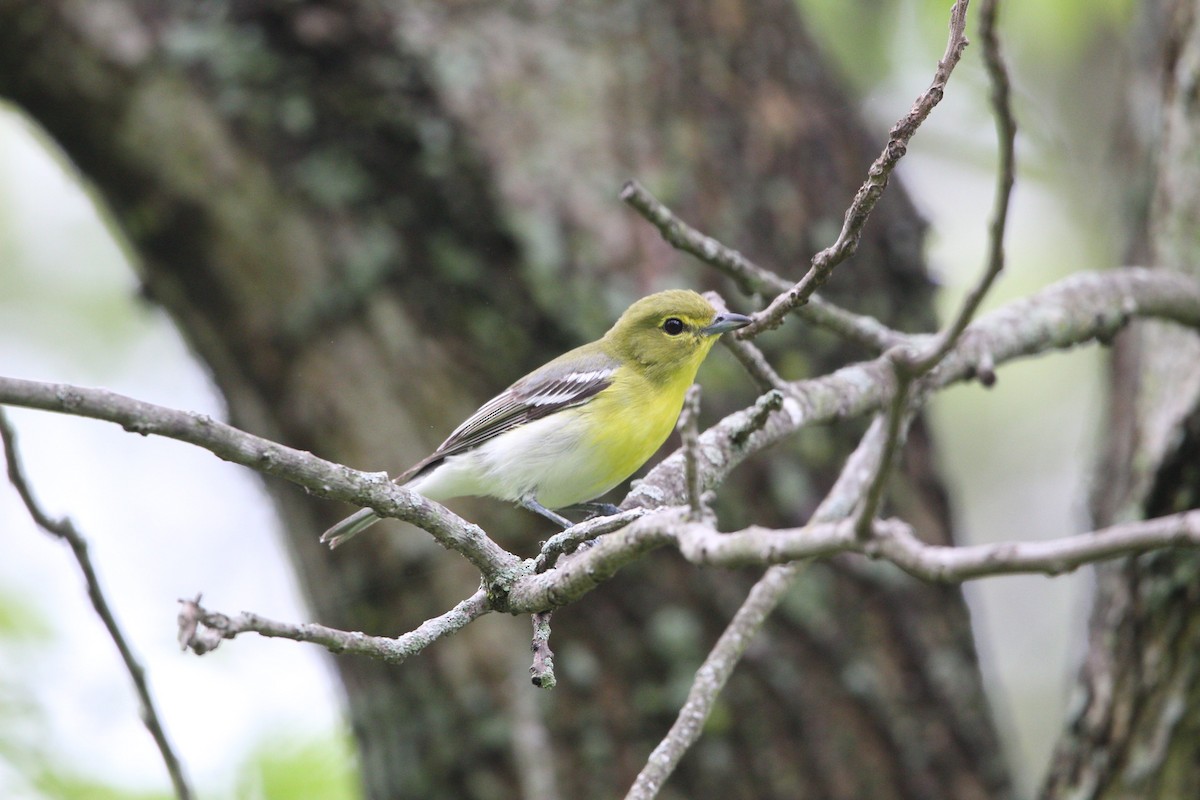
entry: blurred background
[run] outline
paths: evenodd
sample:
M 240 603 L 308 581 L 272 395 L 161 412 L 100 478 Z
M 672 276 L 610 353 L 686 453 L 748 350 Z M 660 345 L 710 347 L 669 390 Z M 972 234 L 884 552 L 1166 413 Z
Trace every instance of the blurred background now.
M 202 592 L 207 606 L 226 611 L 250 610 L 285 621 L 309 619 L 276 534 L 279 524 L 255 475 L 180 443 L 131 435 L 111 425 L 16 409 L 11 411 L 33 487 L 51 513 L 71 516 L 88 538 L 105 588 L 147 673 L 166 728 L 203 797 L 356 797 L 353 754 L 328 661 L 317 648 L 247 636 L 202 659 L 180 651 L 175 641 L 176 599 Z M 102 387 L 158 404 L 226 416 L 218 393 L 162 311 L 143 301 L 118 233 L 53 145 L 13 108 L 0 108 L 0 374 Z M 0 489 L 0 796 L 13 797 L 167 797 L 170 786 L 137 711 L 127 676 L 88 602 L 78 570 L 67 548 L 34 528 L 10 487 Z M 1110 93 L 1134 30 L 1132 2 L 1005 2 L 1002 29 L 1012 71 L 1017 119 L 1019 172 L 1008 239 L 1008 269 L 984 309 L 1027 294 L 1077 270 L 1109 268 L 1121 262 L 1118 186 L 1103 165 L 1124 98 Z M 1091 348 L 1002 368 L 995 388 L 957 387 L 938 397 L 931 410 L 937 445 L 959 530 L 970 542 L 1054 537 L 1086 529 L 1087 478 L 1104 401 L 1100 350 Z M 967 594 L 991 701 L 1023 792 L 1035 786 L 1061 727 L 1068 689 L 1084 640 L 1088 575 L 1055 578 L 996 578 L 970 584 Z M 981 268 L 992 200 L 995 141 L 978 45 L 970 47 L 943 101 L 915 139 L 898 172 L 930 227 L 928 256 L 940 284 L 938 307 L 944 318 Z M 814 36 L 836 61 L 883 144 L 883 133 L 926 86 L 944 46 L 948 2 L 802 0 Z M 592 204 L 617 206 L 616 189 L 631 175 L 610 175 L 611 191 L 589 198 Z M 683 261 L 678 283 L 688 283 L 701 268 Z

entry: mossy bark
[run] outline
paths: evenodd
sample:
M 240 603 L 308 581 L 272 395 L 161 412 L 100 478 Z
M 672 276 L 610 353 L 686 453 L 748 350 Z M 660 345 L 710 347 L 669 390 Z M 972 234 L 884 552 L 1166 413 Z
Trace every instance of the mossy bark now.
M 1156 552 L 1097 567 L 1097 582 L 1087 651 L 1066 730 L 1056 750 L 1042 795 L 1045 799 L 1072 798 L 1159 800 L 1200 796 L 1200 580 L 1200 558 L 1193 549 Z M 1107 449 L 1096 479 L 1093 510 L 1097 525 L 1176 512 L 1200 506 L 1200 345 L 1193 331 L 1148 322 L 1121 334 L 1113 352 Z M 1150 165 L 1154 179 L 1147 192 L 1144 180 L 1129 180 L 1128 208 L 1143 211 L 1131 216 L 1131 261 L 1200 276 L 1200 107 L 1194 102 L 1200 87 L 1200 4 L 1193 0 L 1161 0 L 1141 7 L 1143 36 L 1130 83 L 1138 95 L 1123 143 L 1125 164 Z M 1152 103 L 1144 88 L 1157 84 L 1159 92 Z

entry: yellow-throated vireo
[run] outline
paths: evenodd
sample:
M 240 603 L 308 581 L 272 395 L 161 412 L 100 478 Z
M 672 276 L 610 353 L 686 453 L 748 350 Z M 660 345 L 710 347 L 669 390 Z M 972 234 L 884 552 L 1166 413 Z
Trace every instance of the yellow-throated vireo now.
M 568 528 L 573 523 L 550 510 L 580 504 L 602 495 L 633 474 L 657 451 L 676 425 L 686 393 L 706 355 L 721 334 L 748 325 L 750 318 L 739 314 L 720 313 L 702 296 L 689 290 L 669 290 L 637 300 L 600 339 L 569 351 L 525 376 L 485 404 L 450 434 L 437 450 L 393 480 L 436 502 L 462 496 L 490 496 L 518 504 Z M 320 539 L 335 547 L 381 519 L 372 509 L 362 509 L 330 528 Z

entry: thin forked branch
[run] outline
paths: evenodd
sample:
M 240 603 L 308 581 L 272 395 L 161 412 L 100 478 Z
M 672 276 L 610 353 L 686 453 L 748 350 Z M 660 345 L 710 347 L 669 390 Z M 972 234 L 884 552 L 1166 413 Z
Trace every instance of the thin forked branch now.
M 977 281 L 964 298 L 954 319 L 939 335 L 935 345 L 919 358 L 913 359 L 905 366 L 918 375 L 932 369 L 954 346 L 962 333 L 974 318 L 983 300 L 1005 267 L 1004 243 L 1016 169 L 1015 155 L 1016 121 L 1012 110 L 1010 82 L 997 31 L 997 0 L 983 0 L 980 15 L 980 33 L 983 44 L 983 55 L 991 89 L 991 105 L 997 132 L 998 162 L 993 210 L 989 227 L 988 246 L 985 267 Z
M 140 708 L 140 716 L 153 739 L 167 770 L 176 795 L 181 800 L 188 800 L 194 796 L 180 760 L 169 740 L 150 691 L 144 667 L 133 652 L 131 645 L 117 621 L 101 585 L 89 552 L 88 542 L 69 518 L 55 519 L 44 510 L 34 496 L 19 455 L 16 432 L 4 410 L 0 407 L 0 434 L 5 450 L 8 476 L 34 522 L 45 531 L 69 545 L 83 575 L 92 605 L 117 649 L 133 684 Z
M 921 388 L 920 380 L 946 358 L 976 315 L 982 302 L 1004 268 L 1004 243 L 1012 191 L 1015 180 L 1015 147 L 1016 125 L 1010 102 L 1010 84 L 997 33 L 997 0 L 983 0 L 980 27 L 985 62 L 991 86 L 991 100 L 997 129 L 999 154 L 994 203 L 985 265 L 978 279 L 965 296 L 953 319 L 927 347 L 914 349 L 899 347 L 889 353 L 896 379 L 893 397 L 887 409 L 889 433 L 879 467 L 858 514 L 857 528 L 860 536 L 869 536 L 884 495 L 884 488 L 907 435 L 908 428 L 928 393 L 928 387 Z
M 200 597 L 180 601 L 178 637 L 181 647 L 201 655 L 217 648 L 222 640 L 250 632 L 271 638 L 282 638 L 317 644 L 332 652 L 364 655 L 394 664 L 401 663 L 438 640 L 459 630 L 490 611 L 485 591 L 480 589 L 445 613 L 425 621 L 415 629 L 398 637 L 373 636 L 358 632 L 349 632 L 311 623 L 289 623 L 276 621 L 248 612 L 232 615 L 211 611 L 202 606 Z
M 897 163 L 906 154 L 908 143 L 936 105 L 941 101 L 948 80 L 968 43 L 965 33 L 968 0 L 956 0 L 951 11 L 947 47 L 928 89 L 919 96 L 908 113 L 892 127 L 887 144 L 868 170 L 868 177 L 859 189 L 845 215 L 843 226 L 835 242 L 814 256 L 809 270 L 796 284 L 773 299 L 767 308 L 755 315 L 753 322 L 735 334 L 740 338 L 748 339 L 779 326 L 793 309 L 808 302 L 813 293 L 827 281 L 834 268 L 852 255 L 857 249 L 865 224 L 882 194 Z
M 407 521 L 430 533 L 440 544 L 463 555 L 490 581 L 507 573 L 518 565 L 521 560 L 488 537 L 480 527 L 465 520 L 439 504 L 392 482 L 385 473 L 362 473 L 241 430 L 203 414 L 172 409 L 125 396 L 107 390 L 18 379 L 0 376 L 0 402 L 114 422 L 134 434 L 163 436 L 203 447 L 218 457 L 297 484 L 314 495 L 370 507 L 382 515 Z
M 790 529 L 747 528 L 727 534 L 691 520 L 686 507 L 674 507 L 646 515 L 627 527 L 607 535 L 560 566 L 545 573 L 526 574 L 515 579 L 501 609 L 482 589 L 449 611 L 396 638 L 342 631 L 320 625 L 277 622 L 251 613 L 228 615 L 203 608 L 197 600 L 181 601 L 180 642 L 200 654 L 214 648 L 221 640 L 251 631 L 263 636 L 315 643 L 337 653 L 352 653 L 398 663 L 493 609 L 513 613 L 536 613 L 575 602 L 623 567 L 659 547 L 673 546 L 694 565 L 725 567 L 770 564 L 793 569 L 806 560 L 850 553 L 886 561 L 923 580 L 954 583 L 1001 575 L 1024 574 L 1058 575 L 1097 562 L 1166 547 L 1200 547 L 1200 509 L 1046 541 L 1013 541 L 973 546 L 939 546 L 920 542 L 908 524 L 898 520 L 874 520 L 872 535 L 865 540 L 858 536 L 854 519 L 842 518 Z M 852 496 L 831 498 L 840 515 L 848 513 L 845 506 L 861 495 L 861 487 Z M 857 466 L 843 474 L 865 474 Z M 878 443 L 870 446 L 877 457 Z
M 670 729 L 651 754 L 626 796 L 626 800 L 648 800 L 655 797 L 687 751 L 698 739 L 717 699 L 750 643 L 806 566 L 807 561 L 797 560 L 773 566 L 757 581 L 697 672 L 686 700 Z M 843 468 L 838 479 L 813 515 L 814 522 L 831 521 L 845 516 L 861 494 L 870 463 L 878 457 L 878 443 L 882 435 L 877 422 L 869 429 Z
M 664 240 L 679 250 L 689 254 L 731 278 L 746 295 L 772 295 L 787 291 L 791 285 L 790 281 L 748 259 L 742 254 L 688 225 L 637 181 L 628 181 L 622 189 L 620 198 L 659 230 Z M 874 352 L 881 352 L 906 340 L 905 335 L 890 328 L 874 318 L 848 311 L 814 294 L 807 303 L 793 309 L 804 321 L 830 331 L 849 341 L 855 342 Z M 722 337 L 722 342 L 741 341 L 733 337 Z

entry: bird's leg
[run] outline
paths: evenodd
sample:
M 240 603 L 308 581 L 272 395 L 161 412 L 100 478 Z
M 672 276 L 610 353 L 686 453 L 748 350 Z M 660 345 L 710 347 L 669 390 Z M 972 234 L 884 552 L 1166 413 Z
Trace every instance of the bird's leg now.
M 575 523 L 538 503 L 532 494 L 521 498 L 517 503 L 521 507 L 538 514 L 562 527 L 564 530 L 572 527 Z
M 594 502 L 590 501 L 571 505 L 570 509 L 577 509 L 587 514 L 589 519 L 595 517 L 610 516 L 621 513 L 621 509 L 617 506 L 613 504 L 604 502 Z

